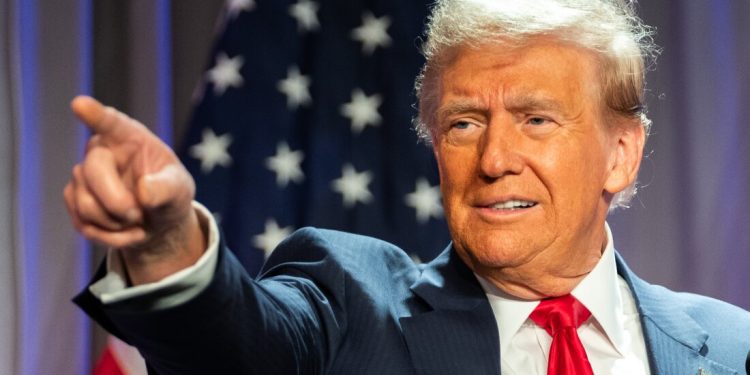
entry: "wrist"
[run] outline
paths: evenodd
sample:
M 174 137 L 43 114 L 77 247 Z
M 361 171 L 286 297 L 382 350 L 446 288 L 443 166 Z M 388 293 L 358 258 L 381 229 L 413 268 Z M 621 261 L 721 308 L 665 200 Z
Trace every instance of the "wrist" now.
M 192 207 L 182 222 L 169 228 L 162 233 L 151 234 L 152 240 L 135 247 L 121 249 L 122 259 L 131 285 L 139 285 L 158 281 L 170 275 L 195 264 L 204 252 L 206 248 L 208 227 L 206 222 L 200 218 Z

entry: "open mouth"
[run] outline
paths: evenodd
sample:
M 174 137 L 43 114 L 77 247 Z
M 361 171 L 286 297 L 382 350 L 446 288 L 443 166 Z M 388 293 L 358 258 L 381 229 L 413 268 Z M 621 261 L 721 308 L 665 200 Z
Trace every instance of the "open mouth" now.
M 509 200 L 507 201 L 499 202 L 493 205 L 489 206 L 489 208 L 500 210 L 519 210 L 533 207 L 537 205 L 537 202 L 521 200 Z

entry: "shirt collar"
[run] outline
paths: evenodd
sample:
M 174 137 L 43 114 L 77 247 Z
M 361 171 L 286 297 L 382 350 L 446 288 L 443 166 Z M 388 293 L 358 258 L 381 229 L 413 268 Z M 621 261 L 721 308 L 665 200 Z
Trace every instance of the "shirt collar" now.
M 605 227 L 607 238 L 607 244 L 600 260 L 594 268 L 570 293 L 583 304 L 590 312 L 619 353 L 623 355 L 626 344 L 624 334 L 623 309 L 621 295 L 618 283 L 618 279 L 612 234 L 609 226 L 605 222 Z
M 519 299 L 502 291 L 481 276 L 475 274 L 486 294 L 496 319 L 500 341 L 500 353 L 507 353 L 507 349 L 513 337 L 539 303 L 539 301 L 531 301 Z
M 570 293 L 579 300 L 589 310 L 596 321 L 621 355 L 625 344 L 622 319 L 623 311 L 617 280 L 617 275 L 612 234 L 607 223 L 605 223 L 607 244 L 600 260 L 592 270 Z M 524 300 L 508 295 L 480 276 L 475 275 L 485 292 L 496 318 L 500 337 L 501 353 L 506 350 L 513 337 L 528 318 L 528 317 L 540 302 Z

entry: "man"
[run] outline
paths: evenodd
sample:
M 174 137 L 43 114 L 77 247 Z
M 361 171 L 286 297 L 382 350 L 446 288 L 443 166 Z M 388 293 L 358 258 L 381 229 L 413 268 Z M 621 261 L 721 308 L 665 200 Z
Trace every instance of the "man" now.
M 700 296 L 672 292 L 639 280 L 617 255 L 605 219 L 610 208 L 626 204 L 632 194 L 649 124 L 643 112 L 644 60 L 650 52 L 648 32 L 624 1 L 542 1 L 446 0 L 437 3 L 430 19 L 425 47 L 426 65 L 418 81 L 421 134 L 431 142 L 439 166 L 443 199 L 453 243 L 431 263 L 417 267 L 399 248 L 371 238 L 316 229 L 301 229 L 277 247 L 257 281 L 250 279 L 222 243 L 216 223 L 200 204 L 191 204 L 195 185 L 170 149 L 134 120 L 89 98 L 75 98 L 72 109 L 95 133 L 64 194 L 74 224 L 86 237 L 113 247 L 93 284 L 76 299 L 101 325 L 138 347 L 151 366 L 160 374 L 250 373 L 413 374 L 734 374 L 741 372 L 750 346 L 750 314 L 736 307 Z

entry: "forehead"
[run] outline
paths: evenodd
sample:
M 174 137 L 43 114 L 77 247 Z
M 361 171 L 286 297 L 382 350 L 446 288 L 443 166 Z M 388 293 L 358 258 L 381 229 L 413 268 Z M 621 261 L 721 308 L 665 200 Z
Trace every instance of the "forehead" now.
M 535 104 L 562 110 L 566 107 L 579 107 L 587 103 L 600 103 L 600 68 L 595 54 L 587 50 L 564 42 L 544 40 L 537 40 L 520 47 L 512 47 L 502 44 L 487 44 L 457 47 L 444 66 L 440 81 L 441 105 L 446 101 L 453 101 L 461 99 L 482 101 L 489 105 L 500 100 L 507 106 Z

